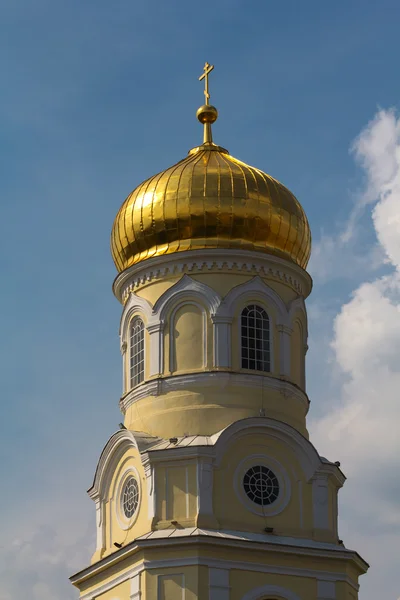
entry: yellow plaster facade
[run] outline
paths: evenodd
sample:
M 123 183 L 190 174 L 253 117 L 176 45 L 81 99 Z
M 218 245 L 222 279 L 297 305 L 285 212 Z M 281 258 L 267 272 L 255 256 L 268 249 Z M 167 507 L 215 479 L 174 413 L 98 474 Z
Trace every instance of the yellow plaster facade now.
M 122 306 L 120 336 L 124 385 L 119 405 L 124 416 L 123 426 L 110 438 L 101 454 L 89 495 L 95 503 L 97 537 L 91 564 L 71 578 L 82 600 L 354 600 L 358 599 L 358 579 L 369 567 L 355 551 L 347 549 L 338 536 L 338 493 L 345 480 L 338 464 L 321 457 L 310 441 L 305 421 L 310 403 L 306 392 L 305 367 L 308 334 L 305 301 L 313 285 L 305 269 L 309 253 L 309 234 L 306 218 L 296 199 L 282 186 L 271 199 L 271 230 L 263 207 L 256 210 L 262 217 L 266 240 L 252 244 L 248 221 L 240 234 L 240 214 L 235 215 L 239 243 L 224 220 L 225 242 L 220 242 L 211 226 L 204 240 L 195 228 L 191 228 L 192 243 L 187 243 L 188 230 L 182 230 L 182 246 L 176 245 L 177 230 L 172 233 L 173 245 L 156 246 L 167 237 L 154 229 L 150 245 L 132 222 L 134 235 L 129 243 L 122 235 L 120 212 L 113 233 L 113 253 L 120 272 L 114 283 L 114 291 Z M 210 142 L 193 151 L 197 166 L 190 172 L 201 181 L 200 170 L 204 167 L 206 181 L 215 181 L 216 188 L 204 188 L 215 200 L 222 189 L 221 206 L 242 206 L 252 189 L 232 186 L 233 171 L 223 171 L 224 150 Z M 181 204 L 199 220 L 198 204 L 193 191 L 189 204 L 184 204 L 183 193 L 161 174 L 160 178 L 169 194 L 165 202 Z M 202 152 L 220 153 L 218 179 Z M 156 210 L 153 224 L 161 232 L 169 227 Z M 130 195 L 128 205 L 144 202 L 143 191 Z M 159 196 L 154 178 L 152 202 L 156 208 Z M 259 188 L 259 201 L 268 203 L 268 192 Z M 178 210 L 180 227 L 185 222 Z

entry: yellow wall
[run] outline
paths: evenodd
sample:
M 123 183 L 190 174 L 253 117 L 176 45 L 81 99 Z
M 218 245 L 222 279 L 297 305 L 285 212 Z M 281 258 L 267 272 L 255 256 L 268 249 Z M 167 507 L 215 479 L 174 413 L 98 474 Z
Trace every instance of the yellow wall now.
M 186 304 L 177 310 L 174 316 L 173 330 L 174 340 L 174 357 L 173 372 L 187 372 L 201 370 L 206 367 L 204 359 L 204 348 L 206 341 L 204 338 L 204 331 L 207 320 L 207 316 L 202 308 L 194 304 Z
M 263 534 L 265 526 L 273 527 L 275 535 L 284 535 L 296 537 L 313 537 L 312 483 L 308 483 L 297 457 L 293 450 L 280 441 L 269 436 L 255 435 L 251 433 L 232 442 L 221 463 L 215 471 L 214 480 L 214 497 L 215 515 L 222 529 L 245 530 Z M 267 510 L 265 516 L 253 513 L 245 506 L 252 507 L 251 501 L 244 505 L 235 490 L 235 474 L 241 462 L 249 456 L 256 456 L 251 462 L 241 470 L 237 483 L 241 487 L 242 477 L 251 464 L 264 464 L 257 457 L 270 456 L 270 467 L 279 477 L 279 465 L 275 468 L 275 461 L 282 465 L 282 472 L 286 474 L 289 480 L 290 492 L 290 500 L 286 507 L 278 514 L 269 516 Z M 336 537 L 333 529 L 330 535 L 332 542 Z
M 130 596 L 130 580 L 121 583 L 110 590 L 104 593 L 94 597 L 94 600 L 129 600 Z
M 176 520 L 185 526 L 194 526 L 197 512 L 197 489 L 196 464 L 191 460 L 177 466 L 171 465 L 167 466 L 161 465 L 156 469 L 156 486 L 157 490 L 156 511 L 158 523 L 157 528 L 171 528 L 171 520 Z
M 281 336 L 276 308 L 266 295 L 264 306 L 270 318 L 271 338 L 271 372 L 261 374 L 265 382 L 261 387 L 249 388 L 248 381 L 241 386 L 240 382 L 219 384 L 217 380 L 206 387 L 193 381 L 186 386 L 156 397 L 149 396 L 136 402 L 129 410 L 125 420 L 125 426 L 165 438 L 195 433 L 211 434 L 242 418 L 259 415 L 260 410 L 265 410 L 266 415 L 289 423 L 307 437 L 305 419 L 308 409 L 308 403 L 305 397 L 303 403 L 289 394 L 277 391 L 277 385 L 270 386 L 268 381 L 271 376 L 281 380 L 283 370 L 282 359 Z M 181 375 L 212 370 L 218 370 L 255 375 L 257 371 L 241 369 L 240 330 L 242 309 L 251 300 L 251 296 L 237 306 L 231 326 L 231 368 L 214 366 L 214 327 L 207 309 L 197 301 L 188 301 L 181 307 L 179 298 L 172 304 L 165 318 L 163 346 L 164 364 L 162 376 Z M 290 374 L 283 376 L 287 381 L 291 381 L 300 389 L 305 389 L 305 347 L 306 317 L 300 309 L 294 314 L 293 330 L 289 342 Z M 245 275 L 237 273 L 191 273 L 190 277 L 207 285 L 224 297 L 235 287 L 252 279 L 255 275 Z M 182 276 L 142 286 L 140 295 L 154 304 L 163 292 L 179 280 Z M 264 280 L 287 304 L 296 298 L 296 292 L 288 285 L 270 278 Z M 146 357 L 145 380 L 149 375 L 150 337 L 146 331 Z M 129 390 L 129 351 L 126 358 L 126 389 Z M 255 303 L 260 304 L 258 297 Z
M 348 561 L 341 559 L 307 556 L 294 553 L 268 552 L 256 547 L 248 550 L 215 544 L 205 546 L 167 547 L 158 545 L 138 552 L 138 556 L 115 565 L 94 578 L 91 585 L 87 582 L 81 586 L 82 593 L 91 591 L 96 600 L 130 600 L 130 580 L 123 581 L 102 594 L 95 595 L 96 587 L 109 583 L 111 586 L 114 579 L 136 563 L 145 559 L 145 571 L 140 575 L 143 600 L 207 600 L 209 596 L 209 568 L 204 565 L 196 565 L 198 561 L 210 561 L 212 565 L 218 560 L 218 567 L 229 569 L 230 600 L 242 600 L 245 594 L 264 586 L 277 586 L 294 593 L 302 600 L 318 600 L 317 592 L 318 576 L 312 576 L 310 572 L 317 573 L 321 571 L 320 579 L 326 579 L 326 572 L 341 579 L 350 578 L 356 586 L 358 579 L 358 574 Z M 337 600 L 357 600 L 358 595 L 354 588 L 346 581 L 335 582 Z M 167 560 L 178 562 L 176 567 L 153 567 L 153 561 Z M 285 574 L 286 570 L 296 569 L 300 575 Z M 193 561 L 193 564 L 179 566 L 179 561 Z M 272 570 L 280 570 L 280 574 L 268 572 Z
M 105 493 L 106 497 L 104 514 L 105 522 L 105 547 L 102 552 L 96 551 L 93 557 L 94 562 L 116 551 L 115 542 L 125 545 L 137 537 L 149 531 L 151 527 L 151 523 L 148 514 L 148 507 L 147 484 L 145 475 L 140 456 L 136 449 L 132 447 L 129 451 L 125 452 L 115 467 L 109 488 Z M 121 490 L 121 481 L 126 478 L 130 474 L 134 475 L 139 483 L 140 491 L 140 498 L 139 509 L 135 515 L 129 520 L 124 517 L 121 508 L 120 500 Z

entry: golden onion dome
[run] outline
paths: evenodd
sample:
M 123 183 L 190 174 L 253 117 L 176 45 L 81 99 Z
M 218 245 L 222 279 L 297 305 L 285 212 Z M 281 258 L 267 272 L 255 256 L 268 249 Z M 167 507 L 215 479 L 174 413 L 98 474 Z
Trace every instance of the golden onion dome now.
M 207 104 L 198 110 L 197 117 L 205 126 L 205 143 L 190 150 L 188 156 L 176 164 L 140 184 L 126 199 L 119 211 L 114 222 L 111 239 L 112 256 L 119 273 L 138 262 L 157 256 L 197 249 L 232 249 L 249 250 L 277 256 L 289 260 L 303 268 L 308 264 L 311 248 L 311 238 L 309 225 L 304 211 L 295 196 L 281 183 L 269 175 L 236 159 L 226 150 L 212 143 L 211 126 L 218 114 L 215 108 Z

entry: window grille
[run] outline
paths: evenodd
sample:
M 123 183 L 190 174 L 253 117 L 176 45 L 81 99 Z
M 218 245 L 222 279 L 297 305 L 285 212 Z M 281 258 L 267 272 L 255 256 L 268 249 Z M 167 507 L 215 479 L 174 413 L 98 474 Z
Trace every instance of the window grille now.
M 130 331 L 130 380 L 131 388 L 134 387 L 143 381 L 144 377 L 144 322 L 139 318 L 134 318 L 131 324 Z
M 268 315 L 264 309 L 256 305 L 249 305 L 243 309 L 241 316 L 241 362 L 242 368 L 246 369 L 269 372 L 271 367 L 270 344 L 270 324 Z
M 249 469 L 244 476 L 243 483 L 244 489 L 250 500 L 259 505 L 264 506 L 272 504 L 279 497 L 279 483 L 277 477 L 267 466 L 258 465 Z

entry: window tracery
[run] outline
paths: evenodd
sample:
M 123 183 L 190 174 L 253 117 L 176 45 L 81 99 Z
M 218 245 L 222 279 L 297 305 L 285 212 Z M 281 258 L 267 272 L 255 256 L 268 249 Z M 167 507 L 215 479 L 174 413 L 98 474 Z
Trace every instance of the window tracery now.
M 144 324 L 141 318 L 135 317 L 132 321 L 130 327 L 130 387 L 132 388 L 136 386 L 144 380 Z
M 268 315 L 264 309 L 257 305 L 253 304 L 247 306 L 242 310 L 241 317 L 241 364 L 242 368 L 247 369 L 268 372 L 271 370 L 270 331 L 270 323 Z

